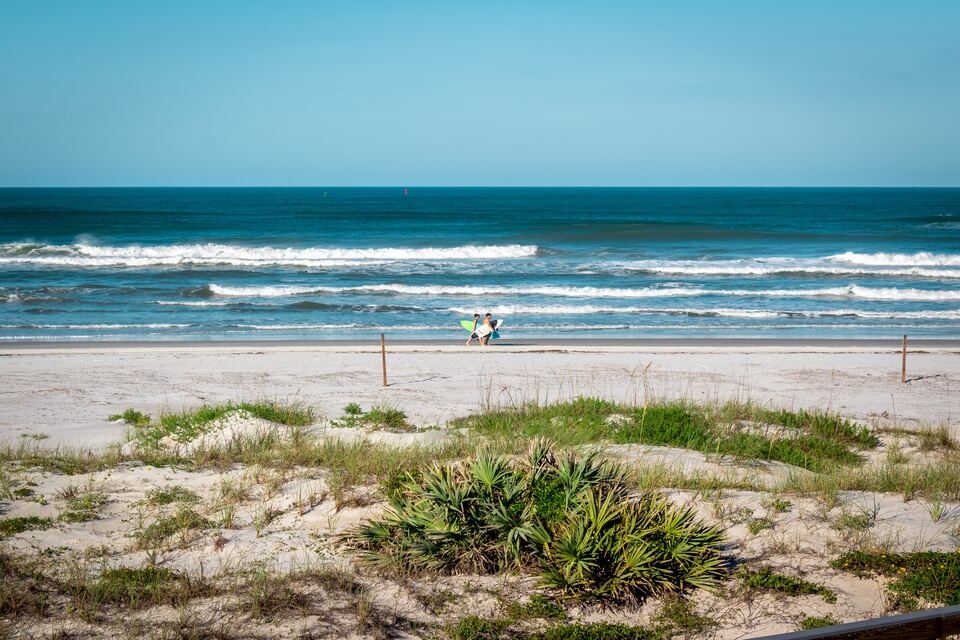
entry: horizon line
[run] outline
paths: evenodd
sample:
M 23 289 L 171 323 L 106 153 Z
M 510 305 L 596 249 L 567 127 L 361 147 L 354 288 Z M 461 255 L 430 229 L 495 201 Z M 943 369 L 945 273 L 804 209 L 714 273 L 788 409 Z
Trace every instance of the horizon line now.
M 6 190 L 23 189 L 405 189 L 464 189 L 468 188 L 481 189 L 960 189 L 960 185 L 815 185 L 757 185 L 715 184 L 633 185 L 558 185 L 540 184 L 518 185 L 475 184 L 441 185 L 419 184 L 404 184 L 379 184 L 361 185 L 339 184 L 324 185 L 310 184 L 219 185 L 179 185 L 175 184 L 161 185 L 0 185 L 0 189 Z

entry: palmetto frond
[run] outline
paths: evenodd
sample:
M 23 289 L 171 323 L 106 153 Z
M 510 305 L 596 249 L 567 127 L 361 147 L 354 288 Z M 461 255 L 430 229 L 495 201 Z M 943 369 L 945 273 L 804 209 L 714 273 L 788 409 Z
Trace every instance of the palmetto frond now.
M 597 602 L 639 601 L 653 594 L 716 587 L 727 571 L 722 556 L 723 533 L 702 523 L 690 508 L 676 506 L 655 492 L 630 498 L 622 468 L 603 460 L 596 452 L 585 455 L 555 452 L 546 441 L 537 440 L 520 461 L 484 453 L 465 464 L 439 465 L 396 482 L 389 506 L 379 518 L 364 523 L 349 533 L 349 541 L 358 550 L 359 560 L 379 566 L 449 573 L 464 571 L 491 571 L 507 567 L 535 567 L 544 585 L 567 598 Z

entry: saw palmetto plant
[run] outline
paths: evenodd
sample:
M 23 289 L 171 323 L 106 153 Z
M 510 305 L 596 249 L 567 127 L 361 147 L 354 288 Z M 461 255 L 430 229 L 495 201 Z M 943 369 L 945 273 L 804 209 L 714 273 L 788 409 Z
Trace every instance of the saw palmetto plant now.
M 690 508 L 676 506 L 658 494 L 631 495 L 620 466 L 603 460 L 596 454 L 559 453 L 545 440 L 535 440 L 526 455 L 516 459 L 482 453 L 466 461 L 407 475 L 390 486 L 389 505 L 384 514 L 357 527 L 347 538 L 362 560 L 393 571 L 456 573 L 521 569 L 538 574 L 545 585 L 564 598 L 602 602 L 640 601 L 651 595 L 717 586 L 727 572 L 721 553 L 723 532 L 700 521 Z

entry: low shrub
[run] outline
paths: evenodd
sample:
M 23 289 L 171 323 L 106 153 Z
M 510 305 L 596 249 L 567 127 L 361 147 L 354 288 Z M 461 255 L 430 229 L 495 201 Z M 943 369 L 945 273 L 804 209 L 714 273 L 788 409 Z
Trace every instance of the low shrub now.
M 724 537 L 718 529 L 701 523 L 690 508 L 676 506 L 656 493 L 630 498 L 621 467 L 600 460 L 596 454 L 557 453 L 543 440 L 535 440 L 524 459 L 513 462 L 502 456 L 482 454 L 462 464 L 437 466 L 409 477 L 393 494 L 384 516 L 363 523 L 347 537 L 362 561 L 399 571 L 487 572 L 520 567 L 536 571 L 544 585 L 563 598 L 605 602 L 642 600 L 653 594 L 681 592 L 688 588 L 716 586 L 726 573 L 720 549 Z

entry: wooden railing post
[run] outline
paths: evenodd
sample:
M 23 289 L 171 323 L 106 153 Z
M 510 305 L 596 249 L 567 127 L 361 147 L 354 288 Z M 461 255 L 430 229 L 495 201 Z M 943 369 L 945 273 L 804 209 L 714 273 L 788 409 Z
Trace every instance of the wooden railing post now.
M 902 362 L 901 379 L 901 383 L 906 383 L 906 370 L 907 348 L 907 335 L 903 335 L 902 356 Z
M 382 362 L 382 374 L 383 386 L 388 387 L 387 370 L 386 360 L 385 343 L 385 337 L 383 333 L 380 334 L 380 339 Z

